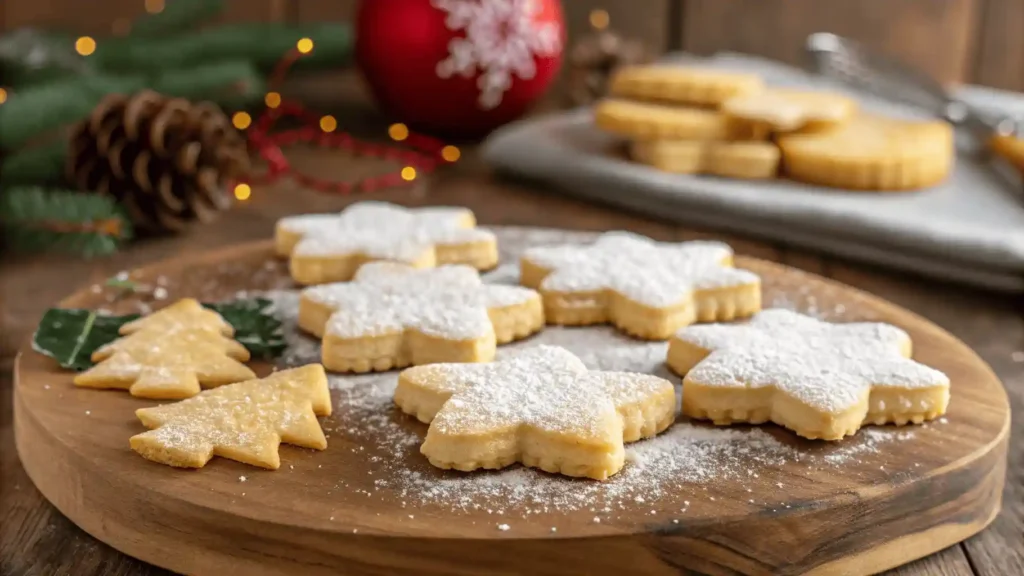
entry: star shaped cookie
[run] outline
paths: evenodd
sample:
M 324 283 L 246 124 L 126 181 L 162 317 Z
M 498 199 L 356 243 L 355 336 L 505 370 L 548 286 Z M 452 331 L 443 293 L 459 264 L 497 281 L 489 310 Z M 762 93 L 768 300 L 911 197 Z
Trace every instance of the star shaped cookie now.
M 496 237 L 490 232 L 475 228 L 475 217 L 469 209 L 454 207 L 434 207 L 410 209 L 384 202 L 360 202 L 350 206 L 338 214 L 315 214 L 291 216 L 278 221 L 275 233 L 276 251 L 280 256 L 290 256 L 290 269 L 293 279 L 300 284 L 311 285 L 351 280 L 361 264 L 381 260 L 400 262 L 421 268 L 429 268 L 441 264 L 467 264 L 479 270 L 491 269 L 498 261 Z
M 681 330 L 670 341 L 667 364 L 674 372 L 685 376 L 683 384 L 683 412 L 691 417 L 711 420 L 718 424 L 775 422 L 809 439 L 837 440 L 856 432 L 863 424 L 918 423 L 943 415 L 948 404 L 950 382 L 946 375 L 910 359 L 912 346 L 908 333 L 885 323 L 828 323 L 787 310 L 771 309 L 754 316 L 748 324 L 690 326 Z
M 326 449 L 327 441 L 316 417 L 330 415 L 332 409 L 326 374 L 318 363 L 276 372 L 265 378 L 246 381 L 205 391 L 190 399 L 154 407 L 137 409 L 136 415 L 149 431 L 130 437 L 130 447 L 147 459 L 174 467 L 201 468 L 215 455 L 260 467 L 276 470 L 280 465 L 279 446 L 281 442 L 319 450 Z
M 531 248 L 521 258 L 521 284 L 540 290 L 543 299 L 546 319 L 550 324 L 585 325 L 609 323 L 634 336 L 656 340 L 668 339 L 677 329 L 695 322 L 723 321 L 748 316 L 759 310 L 761 305 L 760 280 L 756 274 L 732 267 L 733 250 L 719 242 L 698 241 L 679 243 L 657 243 L 645 237 L 625 232 L 605 233 L 592 245 L 564 245 Z
M 300 300 L 298 322 L 301 329 L 323 338 L 322 359 L 326 369 L 342 372 L 380 371 L 433 362 L 487 362 L 494 358 L 496 345 L 525 337 L 544 326 L 543 311 L 539 295 L 533 290 L 516 286 L 484 284 L 476 270 L 468 266 L 452 265 L 429 269 L 417 269 L 408 265 L 386 262 L 374 262 L 361 267 L 352 282 L 315 286 L 303 290 Z
M 502 468 L 517 462 L 553 473 L 604 480 L 619 471 L 624 463 L 624 443 L 656 435 L 673 424 L 676 404 L 672 383 L 651 375 L 623 372 L 589 371 L 581 360 L 567 350 L 553 346 L 540 346 L 523 351 L 510 359 L 486 364 L 435 364 L 407 369 L 401 373 L 393 400 L 401 410 L 430 425 L 421 451 L 435 467 L 465 471 Z

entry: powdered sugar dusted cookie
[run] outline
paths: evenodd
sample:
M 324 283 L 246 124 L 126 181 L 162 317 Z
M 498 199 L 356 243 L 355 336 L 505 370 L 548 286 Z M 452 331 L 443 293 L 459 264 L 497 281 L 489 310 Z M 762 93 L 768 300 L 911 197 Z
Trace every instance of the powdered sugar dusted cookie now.
M 467 264 L 481 270 L 495 267 L 498 259 L 496 239 L 491 232 L 475 228 L 475 217 L 469 209 L 454 207 L 434 207 L 411 209 L 383 202 L 360 202 L 350 206 L 339 214 L 315 214 L 286 217 L 278 221 L 275 233 L 275 247 L 280 256 L 290 256 L 290 268 L 293 279 L 298 283 L 309 285 L 350 280 L 361 265 L 369 261 L 382 260 L 402 262 L 416 267 L 427 268 L 440 264 Z
M 647 339 L 667 339 L 677 330 L 696 321 L 704 322 L 730 320 L 751 315 L 761 308 L 760 278 L 751 272 L 732 268 L 733 251 L 723 243 L 703 241 L 676 243 L 657 243 L 645 237 L 625 232 L 613 232 L 602 235 L 592 246 L 564 245 L 531 248 L 521 258 L 521 284 L 538 289 L 543 297 L 546 319 L 551 324 L 586 325 L 610 322 L 630 334 Z
M 675 418 L 675 394 L 671 382 L 651 375 L 622 372 L 588 371 L 582 361 L 564 348 L 541 345 L 522 352 L 507 360 L 486 364 L 435 364 L 407 369 L 401 373 L 394 398 L 400 409 L 431 425 L 420 451 L 437 467 L 467 471 L 483 468 L 499 469 L 517 462 L 549 472 L 603 480 L 621 470 L 624 460 L 624 443 L 655 435 L 669 427 Z
M 918 423 L 943 415 L 948 403 L 950 382 L 946 375 L 910 359 L 912 346 L 909 336 L 897 327 L 881 323 L 857 323 L 831 324 L 787 310 L 773 309 L 759 313 L 748 324 L 692 326 L 679 331 L 669 344 L 668 366 L 684 378 L 682 411 L 689 416 L 711 420 L 718 424 L 775 422 L 806 438 L 835 440 L 854 433 L 864 424 Z
M 475 269 L 455 264 L 421 271 L 405 264 L 379 262 L 368 264 L 359 269 L 353 282 L 316 286 L 305 289 L 300 298 L 299 327 L 323 339 L 323 363 L 329 370 L 364 372 L 435 362 L 487 362 L 494 358 L 496 345 L 524 337 L 540 329 L 544 323 L 541 299 L 535 291 L 523 287 L 483 284 Z
M 269 469 L 278 469 L 280 465 L 279 446 L 281 442 L 319 450 L 327 448 L 326 438 L 316 416 L 330 416 L 332 409 L 326 374 L 318 363 L 276 372 L 262 379 L 253 379 L 206 391 L 192 398 L 179 402 L 136 410 L 136 416 L 150 430 L 130 437 L 131 448 L 147 459 L 174 467 L 202 468 L 214 455 Z
M 229 337 L 235 330 L 217 313 L 204 307 L 194 299 L 185 298 L 159 311 L 122 325 L 119 331 L 124 336 L 95 350 L 90 358 L 98 364 L 74 377 L 74 384 L 81 387 L 108 389 L 127 389 L 133 396 L 160 399 L 181 399 L 197 395 L 202 388 L 210 388 L 254 378 L 256 374 L 243 363 L 251 358 L 248 350 L 240 343 Z

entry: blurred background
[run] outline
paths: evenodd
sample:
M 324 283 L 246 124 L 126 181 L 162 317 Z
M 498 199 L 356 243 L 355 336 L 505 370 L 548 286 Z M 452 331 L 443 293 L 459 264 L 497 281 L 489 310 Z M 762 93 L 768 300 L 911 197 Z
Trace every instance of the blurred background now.
M 847 1 L 795 0 L 568 0 L 562 3 L 569 44 L 590 30 L 592 12 L 606 13 L 610 26 L 624 36 L 643 40 L 654 52 L 681 49 L 703 54 L 726 50 L 759 54 L 795 64 L 801 60 L 803 41 L 809 33 L 825 30 L 851 37 L 923 68 L 944 82 L 968 82 L 1024 91 L 1024 35 L 1020 34 L 1024 16 L 1024 0 L 869 0 Z M 4 0 L 0 5 L 0 32 L 28 26 L 101 37 L 127 33 L 130 21 L 147 11 L 159 11 L 176 0 Z M 355 16 L 358 0 L 226 0 L 220 22 L 351 22 Z

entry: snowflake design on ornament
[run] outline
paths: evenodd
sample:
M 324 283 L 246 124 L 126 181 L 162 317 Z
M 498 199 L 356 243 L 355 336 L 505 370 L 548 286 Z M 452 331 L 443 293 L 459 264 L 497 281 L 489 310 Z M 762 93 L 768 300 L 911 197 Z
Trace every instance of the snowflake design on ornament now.
M 457 74 L 467 78 L 479 71 L 478 86 L 480 90 L 479 105 L 486 110 L 495 109 L 501 102 L 504 94 L 512 85 L 514 75 L 523 80 L 532 79 L 536 73 L 535 56 L 555 56 L 561 48 L 560 31 L 554 23 L 537 23 L 534 18 L 540 8 L 535 0 L 432 0 L 433 6 L 447 13 L 445 24 L 450 31 L 464 31 L 465 37 L 453 38 L 448 44 L 449 56 L 437 64 L 436 73 L 440 78 L 450 78 Z

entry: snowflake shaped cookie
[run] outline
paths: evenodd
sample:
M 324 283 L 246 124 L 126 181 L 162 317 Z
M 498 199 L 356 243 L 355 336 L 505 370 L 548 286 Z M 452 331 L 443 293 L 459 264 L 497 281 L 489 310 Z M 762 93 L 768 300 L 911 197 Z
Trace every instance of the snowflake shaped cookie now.
M 300 299 L 298 324 L 304 330 L 323 338 L 322 359 L 328 370 L 363 372 L 437 362 L 487 362 L 494 358 L 496 345 L 524 337 L 540 329 L 544 323 L 540 297 L 535 291 L 521 287 L 484 284 L 475 270 L 467 266 L 445 266 L 423 270 L 396 263 L 378 262 L 365 265 L 356 273 L 355 281 L 310 287 L 304 290 Z
M 286 217 L 278 221 L 275 232 L 275 249 L 280 256 L 290 256 L 290 269 L 293 279 L 300 284 L 311 285 L 350 280 L 361 265 L 369 261 L 383 260 L 401 262 L 426 269 L 439 264 L 467 264 L 481 270 L 495 267 L 498 259 L 496 239 L 491 232 L 475 228 L 475 217 L 469 209 L 454 207 L 434 207 L 410 209 L 384 202 L 360 202 L 350 206 L 338 214 L 311 214 Z
M 674 372 L 685 376 L 683 387 L 683 412 L 692 417 L 712 420 L 717 424 L 775 422 L 806 438 L 835 440 L 854 433 L 864 424 L 918 423 L 943 415 L 949 400 L 949 378 L 944 374 L 910 359 L 912 343 L 906 332 L 885 323 L 857 323 L 831 324 L 787 310 L 773 309 L 758 313 L 748 324 L 692 326 L 679 331 L 670 343 L 667 363 Z
M 421 451 L 436 467 L 468 471 L 482 468 L 499 469 L 517 462 L 553 473 L 604 480 L 622 469 L 624 458 L 623 444 L 656 435 L 673 424 L 675 412 L 675 393 L 671 382 L 651 375 L 623 372 L 589 371 L 580 359 L 562 347 L 540 346 L 526 350 L 509 359 L 487 364 L 435 364 L 407 369 L 401 373 L 394 397 L 399 409 L 430 425 Z
M 563 245 L 531 248 L 521 258 L 521 283 L 539 290 L 543 298 L 546 318 L 550 324 L 589 325 L 609 322 L 628 333 L 641 338 L 665 340 L 680 328 L 695 322 L 723 321 L 748 316 L 761 309 L 760 278 L 753 273 L 732 267 L 733 252 L 727 245 L 716 242 L 698 241 L 679 243 L 659 243 L 642 236 L 624 232 L 611 232 L 603 235 L 592 245 Z
M 549 57 L 557 55 L 562 47 L 559 27 L 552 23 L 540 23 L 535 20 L 540 6 L 533 0 L 432 0 L 433 6 L 447 13 L 445 25 L 451 31 L 464 31 L 465 36 L 453 38 L 448 44 L 449 56 L 436 65 L 436 74 L 443 79 L 459 75 L 468 78 L 479 72 L 477 83 L 480 93 L 478 103 L 483 110 L 495 109 L 501 103 L 504 93 L 512 87 L 513 76 L 530 81 L 536 74 L 535 57 Z

